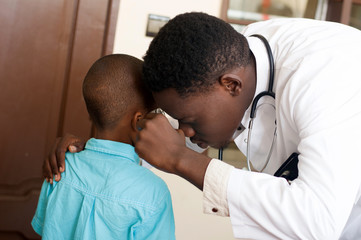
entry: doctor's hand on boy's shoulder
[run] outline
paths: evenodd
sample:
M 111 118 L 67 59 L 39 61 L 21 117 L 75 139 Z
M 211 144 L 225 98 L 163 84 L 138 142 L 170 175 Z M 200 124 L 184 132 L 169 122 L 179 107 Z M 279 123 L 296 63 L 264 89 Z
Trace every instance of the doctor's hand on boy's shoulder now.
M 63 137 L 57 138 L 52 148 L 47 157 L 44 161 L 43 166 L 43 175 L 47 182 L 53 183 L 53 175 L 55 181 L 59 181 L 61 178 L 61 174 L 65 169 L 65 154 L 68 150 L 71 152 L 79 152 L 83 150 L 85 146 L 86 140 L 80 138 L 70 134 L 67 134 Z

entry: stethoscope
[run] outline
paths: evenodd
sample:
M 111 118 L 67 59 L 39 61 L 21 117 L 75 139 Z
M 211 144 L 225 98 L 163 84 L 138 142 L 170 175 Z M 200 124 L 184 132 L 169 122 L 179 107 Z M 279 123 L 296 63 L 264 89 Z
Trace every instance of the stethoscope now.
M 257 105 L 259 101 L 262 97 L 268 96 L 273 98 L 274 100 L 275 98 L 275 93 L 273 92 L 274 74 L 274 61 L 273 56 L 270 45 L 269 44 L 266 38 L 261 35 L 257 34 L 255 34 L 250 36 L 259 38 L 262 41 L 266 48 L 269 61 L 269 65 L 270 69 L 269 74 L 269 81 L 268 88 L 267 90 L 260 93 L 255 97 L 251 105 L 250 119 L 248 128 L 249 128 L 248 134 L 247 147 L 247 152 L 246 156 L 247 160 L 247 167 L 249 171 L 251 171 L 250 150 L 251 140 L 253 125 L 254 120 L 256 116 Z M 271 157 L 273 150 L 276 137 L 276 131 L 277 129 L 275 127 L 272 143 L 264 165 L 258 172 L 262 172 L 267 166 Z M 220 148 L 219 151 L 218 155 L 218 159 L 222 160 L 223 158 L 223 148 Z

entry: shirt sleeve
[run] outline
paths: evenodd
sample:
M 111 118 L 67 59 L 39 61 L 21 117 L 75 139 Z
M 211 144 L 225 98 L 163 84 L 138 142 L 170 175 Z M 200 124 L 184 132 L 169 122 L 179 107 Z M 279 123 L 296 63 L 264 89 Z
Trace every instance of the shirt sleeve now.
M 229 216 L 228 204 L 227 199 L 227 194 L 228 182 L 230 174 L 234 167 L 223 162 L 217 159 L 212 159 L 207 168 L 204 181 L 203 194 L 203 209 L 204 213 L 216 215 L 221 216 Z
M 46 213 L 47 205 L 49 196 L 52 191 L 57 183 L 55 180 L 53 184 L 47 183 L 49 182 L 44 181 L 41 190 L 39 197 L 37 208 L 34 216 L 32 220 L 31 224 L 35 232 L 41 236 L 42 236 Z

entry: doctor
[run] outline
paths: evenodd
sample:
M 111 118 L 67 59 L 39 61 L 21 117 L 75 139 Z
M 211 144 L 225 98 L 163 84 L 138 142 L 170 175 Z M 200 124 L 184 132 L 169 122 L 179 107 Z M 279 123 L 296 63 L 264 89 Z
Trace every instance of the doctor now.
M 179 130 L 175 132 L 163 115 L 149 116 L 148 120 L 140 123 L 141 131 L 135 149 L 141 157 L 160 169 L 183 177 L 202 190 L 204 195 L 204 212 L 221 216 L 230 216 L 235 237 L 257 239 L 359 239 L 361 235 L 361 139 L 361 31 L 340 24 L 302 19 L 279 19 L 251 24 L 240 34 L 222 20 L 202 13 L 186 13 L 176 17 L 166 24 L 152 42 L 144 58 L 144 77 L 159 107 L 179 121 Z M 247 154 L 247 143 L 253 172 L 237 169 L 217 159 L 211 159 L 186 147 L 184 137 L 190 137 L 192 142 L 203 148 L 210 146 L 217 148 L 225 147 L 233 139 L 241 151 Z M 265 43 L 253 34 L 262 35 L 269 44 L 274 62 L 274 82 L 272 88 L 276 98 L 263 97 L 258 101 L 251 142 L 248 133 L 251 105 L 257 95 L 269 87 L 272 67 Z M 291 153 L 298 153 L 298 177 L 291 181 L 273 175 Z M 45 164 L 54 166 L 54 159 Z

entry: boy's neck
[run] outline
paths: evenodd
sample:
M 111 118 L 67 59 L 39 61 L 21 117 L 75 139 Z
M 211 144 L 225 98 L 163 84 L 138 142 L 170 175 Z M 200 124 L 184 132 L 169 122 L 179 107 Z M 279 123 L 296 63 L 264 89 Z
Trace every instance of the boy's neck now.
M 107 131 L 97 129 L 96 131 L 95 138 L 99 139 L 108 140 L 125 143 L 128 144 L 132 145 L 132 142 L 128 134 L 124 132 L 117 131 L 115 128 L 115 130 Z

